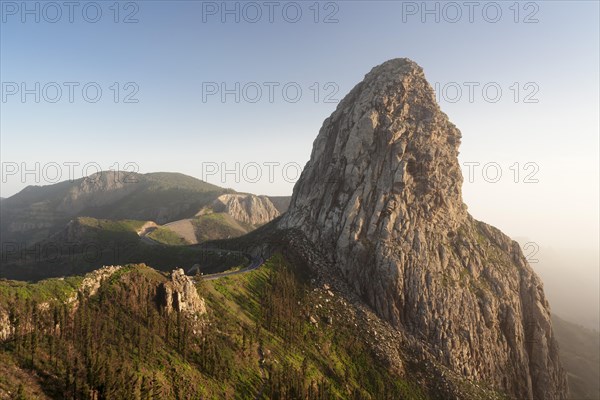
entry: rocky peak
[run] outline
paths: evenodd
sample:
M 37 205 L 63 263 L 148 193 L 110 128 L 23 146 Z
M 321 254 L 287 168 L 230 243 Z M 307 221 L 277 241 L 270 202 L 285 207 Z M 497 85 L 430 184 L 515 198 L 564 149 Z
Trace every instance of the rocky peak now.
M 158 302 L 169 315 L 172 311 L 181 312 L 191 315 L 198 316 L 206 313 L 206 308 L 204 299 L 199 296 L 195 285 L 191 278 L 186 276 L 183 269 L 176 269 L 171 273 L 170 280 L 161 284 L 158 289 Z
M 429 346 L 440 362 L 469 379 L 486 382 L 498 390 L 518 399 L 561 399 L 566 397 L 566 378 L 559 361 L 548 308 L 541 282 L 530 268 L 517 243 L 494 228 L 473 219 L 467 212 L 461 196 L 462 177 L 457 157 L 461 134 L 440 109 L 420 67 L 408 59 L 394 59 L 374 68 L 343 100 L 332 115 L 326 119 L 314 143 L 311 157 L 295 187 L 289 209 L 279 223 L 280 228 L 296 228 L 323 251 L 353 289 L 381 316 Z
M 425 79 L 422 69 L 412 61 L 405 59 L 395 59 L 375 68 L 345 97 L 336 110 L 324 123 L 314 144 L 311 158 L 295 188 L 287 219 L 292 226 L 308 222 L 308 226 L 325 225 L 336 219 L 347 221 L 347 225 L 340 225 L 327 232 L 331 237 L 317 239 L 359 241 L 377 234 L 380 238 L 395 228 L 402 229 L 402 221 L 424 219 L 446 229 L 455 228 L 467 215 L 461 196 L 462 177 L 457 157 L 461 134 L 436 105 L 433 91 Z

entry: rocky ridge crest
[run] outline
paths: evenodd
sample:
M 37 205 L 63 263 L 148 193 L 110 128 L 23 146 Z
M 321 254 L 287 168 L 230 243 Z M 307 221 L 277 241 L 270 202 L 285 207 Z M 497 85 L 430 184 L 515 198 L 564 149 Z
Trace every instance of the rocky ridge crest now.
M 336 110 L 324 123 L 314 144 L 311 157 L 295 187 L 289 210 L 279 222 L 280 229 L 297 229 L 327 256 L 329 262 L 338 269 L 349 286 L 381 316 L 395 327 L 428 345 L 438 361 L 471 381 L 483 381 L 516 399 L 563 399 L 567 397 L 566 378 L 561 366 L 542 283 L 529 266 L 518 244 L 496 229 L 471 217 L 461 197 L 462 176 L 457 157 L 461 134 L 440 109 L 420 67 L 408 59 L 394 59 L 376 67 L 345 97 Z

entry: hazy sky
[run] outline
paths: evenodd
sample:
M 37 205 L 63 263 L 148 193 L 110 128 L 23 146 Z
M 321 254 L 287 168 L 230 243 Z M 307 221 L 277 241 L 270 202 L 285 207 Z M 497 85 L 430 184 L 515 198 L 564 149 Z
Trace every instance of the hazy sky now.
M 390 58 L 408 57 L 419 63 L 437 92 L 442 108 L 463 133 L 460 159 L 465 176 L 464 197 L 473 215 L 509 233 L 537 243 L 540 247 L 593 254 L 591 268 L 597 272 L 598 248 L 599 14 L 597 1 L 489 2 L 397 2 L 393 1 L 283 2 L 119 1 L 82 2 L 70 8 L 62 3 L 1 1 L 0 45 L 2 197 L 10 196 L 29 184 L 52 184 L 59 164 L 61 179 L 69 178 L 69 168 L 63 163 L 78 162 L 73 171 L 77 177 L 97 169 L 123 169 L 127 163 L 141 172 L 177 171 L 242 191 L 278 195 L 290 195 L 298 171 L 308 160 L 313 142 L 324 119 L 335 109 L 336 103 L 374 66 Z M 35 170 L 35 162 L 41 162 L 39 172 L 22 177 L 24 169 Z

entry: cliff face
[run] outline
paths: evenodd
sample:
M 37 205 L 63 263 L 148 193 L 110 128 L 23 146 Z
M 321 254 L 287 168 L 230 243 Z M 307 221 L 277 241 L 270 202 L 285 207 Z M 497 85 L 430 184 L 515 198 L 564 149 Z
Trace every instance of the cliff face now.
M 496 229 L 471 218 L 461 198 L 462 177 L 457 157 L 461 134 L 436 104 L 433 91 L 425 79 L 422 69 L 410 60 L 395 59 L 376 67 L 349 93 L 323 125 L 314 144 L 311 157 L 295 187 L 290 207 L 280 222 L 280 228 L 298 228 L 311 241 L 323 249 L 357 293 L 383 317 L 397 327 L 428 343 L 438 355 L 438 360 L 471 380 L 484 381 L 517 399 L 562 399 L 566 397 L 566 379 L 558 358 L 558 350 L 552 330 L 549 309 L 541 282 L 527 263 L 517 243 Z
M 225 194 L 220 196 L 208 207 L 201 210 L 197 215 L 202 215 L 208 212 L 227 213 L 236 220 L 254 226 L 264 225 L 280 215 L 280 211 L 268 196 L 258 196 L 250 194 Z
M 199 296 L 194 283 L 190 278 L 186 276 L 183 269 L 175 269 L 171 274 L 170 281 L 161 284 L 157 291 L 157 301 L 164 309 L 167 314 L 170 314 L 173 310 L 195 316 L 205 314 L 206 308 L 204 299 Z

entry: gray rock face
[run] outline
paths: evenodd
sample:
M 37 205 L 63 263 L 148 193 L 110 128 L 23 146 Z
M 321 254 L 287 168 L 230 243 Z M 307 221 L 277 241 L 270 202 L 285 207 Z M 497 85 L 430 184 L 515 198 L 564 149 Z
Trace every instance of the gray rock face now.
M 158 290 L 158 302 L 165 310 L 168 315 L 173 311 L 185 313 L 192 316 L 198 316 L 206 313 L 206 308 L 204 299 L 199 296 L 196 288 L 192 280 L 184 274 L 183 269 L 175 269 L 171 274 L 171 280 L 161 285 Z
M 558 351 L 551 324 L 549 308 L 541 282 L 527 263 L 517 243 L 496 229 L 471 218 L 461 198 L 462 176 L 457 157 L 461 134 L 435 102 L 434 93 L 419 66 L 407 59 L 395 59 L 376 67 L 345 97 L 336 110 L 324 123 L 314 144 L 311 157 L 295 187 L 290 207 L 280 222 L 280 228 L 297 228 L 326 253 L 358 294 L 381 316 L 398 328 L 425 342 L 434 349 L 439 361 L 471 380 L 485 382 L 516 399 L 566 399 L 566 378 L 558 358 Z
M 109 278 L 123 267 L 119 266 L 114 266 L 105 266 L 90 273 L 86 275 L 81 284 L 79 291 L 83 296 L 88 297 L 94 296 L 97 292 L 104 281 Z M 76 301 L 77 297 L 75 294 L 72 300 Z
M 198 213 L 200 215 L 210 212 L 227 213 L 238 221 L 255 226 L 264 225 L 280 215 L 280 212 L 273 202 L 266 196 L 258 196 L 250 194 L 223 194 L 216 199 L 209 207 L 205 208 Z
M 15 331 L 15 327 L 11 323 L 9 314 L 7 310 L 0 309 L 0 342 L 6 341 L 11 338 Z

